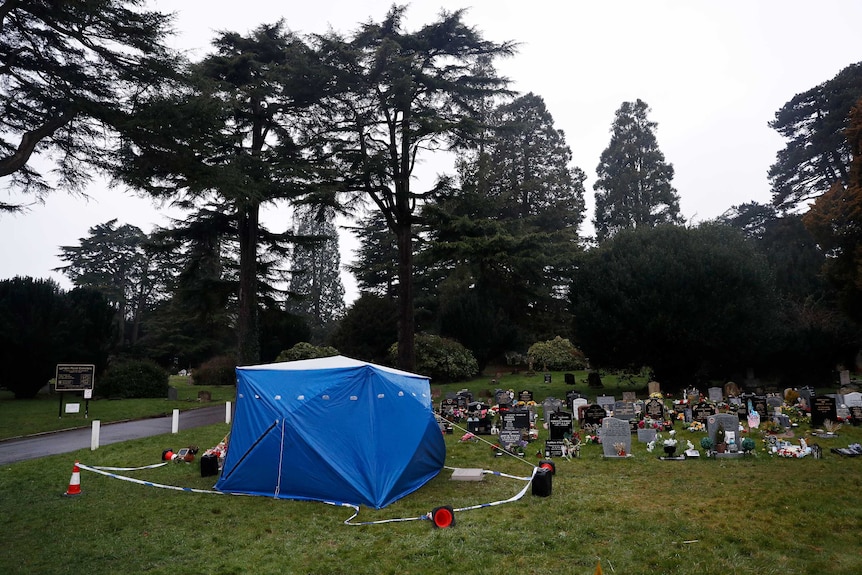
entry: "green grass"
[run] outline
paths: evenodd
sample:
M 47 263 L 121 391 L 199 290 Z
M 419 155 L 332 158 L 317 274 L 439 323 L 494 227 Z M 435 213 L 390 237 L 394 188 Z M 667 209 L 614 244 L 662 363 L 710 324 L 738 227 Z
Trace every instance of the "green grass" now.
M 460 573 L 483 574 L 592 574 L 599 558 L 605 573 L 757 574 L 858 573 L 862 507 L 857 504 L 862 481 L 862 458 L 840 458 L 828 449 L 862 441 L 862 428 L 842 427 L 834 439 L 815 439 L 824 449 L 824 459 L 790 460 L 767 456 L 757 433 L 757 456 L 740 460 L 661 461 L 635 440 L 632 459 L 603 460 L 600 445 L 584 445 L 580 460 L 557 460 L 551 497 L 526 496 L 518 502 L 456 514 L 456 526 L 438 531 L 427 520 L 354 527 L 341 524 L 353 511 L 318 503 L 180 492 L 139 485 L 82 471 L 80 497 L 63 498 L 76 458 L 86 465 L 139 466 L 158 462 L 163 449 L 187 445 L 214 446 L 228 431 L 229 425 L 222 424 L 0 467 L 0 490 L 4 543 L 0 550 L 0 574 L 132 573 L 169 574 L 379 574 Z M 381 510 L 362 509 L 358 521 L 420 516 L 440 505 L 467 506 L 509 498 L 524 486 L 520 481 L 490 476 L 482 482 L 452 482 L 447 470 L 418 491 Z M 447 437 L 447 466 L 478 467 L 527 476 L 532 468 L 514 458 L 495 458 L 485 443 L 459 442 L 459 433 Z M 198 461 L 127 473 L 137 479 L 209 490 L 215 478 L 200 478 Z M 562 396 L 566 386 L 553 382 L 546 390 L 540 376 L 524 380 L 506 376 L 500 388 L 533 389 L 539 402 L 547 395 Z M 477 393 L 484 381 L 442 387 L 441 392 L 467 387 Z M 677 435 L 698 445 L 701 434 L 680 430 Z M 546 432 L 542 429 L 539 442 L 527 448 L 532 462 Z
M 159 416 L 171 414 L 174 409 L 187 410 L 214 405 L 218 402 L 233 401 L 235 397 L 235 386 L 189 386 L 188 378 L 171 377 L 171 385 L 177 388 L 178 398 L 175 402 L 164 399 L 133 399 L 117 400 L 99 399 L 89 400 L 89 416 L 85 418 L 85 407 L 82 393 L 66 392 L 63 398 L 65 403 L 80 403 L 80 413 L 59 415 L 60 407 L 60 394 L 42 395 L 30 400 L 15 400 L 10 392 L 0 392 L 0 440 L 38 433 L 88 426 L 96 419 L 104 423 Z M 212 404 L 198 401 L 198 393 L 205 390 L 211 392 Z

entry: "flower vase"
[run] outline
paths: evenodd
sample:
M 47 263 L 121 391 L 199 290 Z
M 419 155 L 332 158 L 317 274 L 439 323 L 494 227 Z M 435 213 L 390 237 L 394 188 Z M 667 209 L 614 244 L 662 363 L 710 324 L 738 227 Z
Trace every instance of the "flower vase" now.
M 663 448 L 666 455 L 666 457 L 674 457 L 674 455 L 676 451 L 676 445 L 664 445 Z

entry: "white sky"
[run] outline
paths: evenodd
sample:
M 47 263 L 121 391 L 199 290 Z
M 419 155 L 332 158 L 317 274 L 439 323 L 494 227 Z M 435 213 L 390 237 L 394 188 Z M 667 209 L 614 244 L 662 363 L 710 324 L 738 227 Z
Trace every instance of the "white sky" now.
M 833 77 L 843 68 L 862 59 L 858 25 L 862 20 L 862 2 L 835 0 L 770 0 L 750 1 L 651 0 L 611 1 L 415 0 L 407 11 L 407 29 L 412 31 L 434 20 L 441 10 L 468 9 L 464 21 L 480 30 L 487 40 L 520 42 L 519 54 L 497 64 L 502 74 L 509 77 L 515 90 L 542 95 L 558 129 L 564 129 L 576 165 L 586 171 L 587 220 L 591 220 L 596 166 L 610 139 L 611 120 L 622 102 L 643 99 L 651 108 L 650 119 L 658 123 L 657 136 L 660 148 L 675 170 L 674 185 L 680 195 L 683 216 L 692 223 L 716 217 L 735 204 L 770 201 L 767 171 L 784 141 L 767 125 L 778 109 L 795 95 Z M 60 245 L 76 245 L 92 226 L 116 218 L 150 232 L 154 225 L 167 225 L 166 213 L 150 200 L 98 183 L 88 189 L 89 201 L 59 191 L 21 215 L 0 215 L 0 280 L 15 276 L 52 277 L 68 288 L 66 279 L 50 269 L 64 264 L 57 256 Z M 388 0 L 323 0 L 316 2 L 193 0 L 151 2 L 159 11 L 176 11 L 174 45 L 198 59 L 208 52 L 215 31 L 228 30 L 244 33 L 283 17 L 289 29 L 301 34 L 324 33 L 331 27 L 346 34 L 368 19 L 381 20 L 392 3 Z M 352 259 L 352 243 L 343 237 L 342 264 Z M 344 277 L 349 302 L 356 296 L 355 281 Z M 429 158 L 425 167 L 428 182 L 437 169 Z M 287 221 L 287 213 L 269 214 L 270 221 Z M 6 185 L 0 179 L 0 194 L 9 201 Z

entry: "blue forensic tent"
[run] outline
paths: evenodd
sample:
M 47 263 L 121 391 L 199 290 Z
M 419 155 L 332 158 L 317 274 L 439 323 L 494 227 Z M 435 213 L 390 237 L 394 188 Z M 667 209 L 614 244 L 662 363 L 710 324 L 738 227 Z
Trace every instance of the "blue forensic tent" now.
M 432 409 L 429 379 L 425 377 L 340 356 L 237 368 L 237 390 L 236 409 L 222 474 L 214 488 L 225 492 L 353 504 L 381 508 L 414 491 L 436 476 L 445 462 L 445 444 Z

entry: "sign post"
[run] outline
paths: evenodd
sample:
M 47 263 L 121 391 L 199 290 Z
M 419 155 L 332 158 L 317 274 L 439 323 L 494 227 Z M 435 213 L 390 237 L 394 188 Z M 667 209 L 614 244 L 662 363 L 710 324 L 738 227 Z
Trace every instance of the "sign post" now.
M 95 365 L 91 364 L 57 364 L 55 376 L 55 391 L 59 392 L 76 391 L 83 391 L 85 402 L 85 417 L 88 417 L 88 410 L 89 400 L 92 396 L 92 392 L 94 384 Z M 62 418 L 63 402 L 63 396 L 61 392 L 60 396 L 59 417 Z

